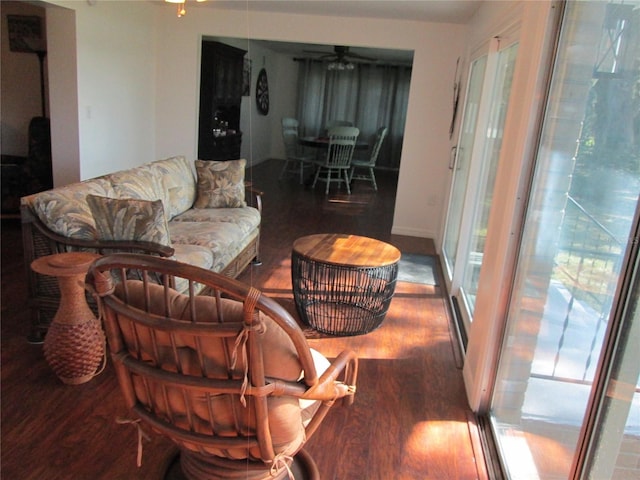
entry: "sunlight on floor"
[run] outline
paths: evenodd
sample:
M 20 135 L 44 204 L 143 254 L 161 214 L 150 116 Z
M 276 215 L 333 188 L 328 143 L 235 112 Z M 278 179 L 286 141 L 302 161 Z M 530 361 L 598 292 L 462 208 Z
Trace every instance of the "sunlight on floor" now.
M 442 298 L 433 285 L 417 285 L 398 281 L 395 292 L 385 319 L 379 328 L 364 335 L 342 337 L 338 336 L 327 336 L 310 331 L 308 337 L 310 346 L 319 350 L 327 357 L 333 358 L 346 348 L 355 350 L 361 359 L 398 359 L 411 357 L 417 352 L 433 349 L 450 348 L 451 338 L 447 318 L 440 313 L 433 319 L 434 311 L 442 312 Z M 261 291 L 281 304 L 294 318 L 298 318 L 291 287 L 283 289 L 282 285 L 291 285 L 291 258 L 286 258 L 271 270 L 271 274 L 261 287 Z M 417 316 L 406 317 L 406 310 L 422 312 Z M 271 284 L 278 288 L 270 288 Z
M 451 432 L 457 430 L 456 436 L 461 436 L 468 435 L 468 425 L 466 421 L 439 421 L 426 421 L 417 423 L 414 427 L 404 446 L 402 455 L 403 461 L 403 469 L 408 467 L 417 468 L 431 460 L 435 457 L 441 458 L 444 463 L 451 461 L 452 457 L 451 453 L 452 449 L 459 447 L 450 443 L 452 437 Z M 429 478 L 436 478 L 437 474 L 437 463 L 431 462 L 427 470 L 429 471 Z

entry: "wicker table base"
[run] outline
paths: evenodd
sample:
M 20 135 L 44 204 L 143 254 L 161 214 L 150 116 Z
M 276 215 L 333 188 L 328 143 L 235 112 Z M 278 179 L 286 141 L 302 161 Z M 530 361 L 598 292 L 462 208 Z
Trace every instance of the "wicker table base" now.
M 294 242 L 292 253 L 292 279 L 294 298 L 298 313 L 304 323 L 321 332 L 342 336 L 365 334 L 379 327 L 385 317 L 395 290 L 400 252 L 392 245 L 370 238 L 340 234 L 320 234 L 300 238 Z
M 60 305 L 54 317 L 44 340 L 44 354 L 47 361 L 60 380 L 67 384 L 77 385 L 91 380 L 104 360 L 105 350 L 105 337 L 98 320 L 87 304 L 84 291 L 84 280 L 88 267 L 100 255 L 81 252 L 70 252 L 41 257 L 32 262 L 31 268 L 38 273 L 57 277 L 60 288 Z

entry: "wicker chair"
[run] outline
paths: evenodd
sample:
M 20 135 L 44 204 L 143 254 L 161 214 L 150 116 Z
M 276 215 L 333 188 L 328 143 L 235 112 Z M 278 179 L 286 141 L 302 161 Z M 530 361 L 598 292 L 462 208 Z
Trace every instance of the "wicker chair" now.
M 169 470 L 167 478 L 175 478 L 176 472 L 189 479 L 250 479 L 319 478 L 315 462 L 301 450 L 337 399 L 346 404 L 352 403 L 357 373 L 357 359 L 352 351 L 344 351 L 331 363 L 309 347 L 299 326 L 283 307 L 254 288 L 215 273 L 158 257 L 127 253 L 104 256 L 91 265 L 86 283 L 98 299 L 117 376 L 128 407 L 151 429 L 169 437 L 179 448 L 179 458 Z M 188 279 L 190 295 L 182 295 L 171 288 L 177 278 Z M 205 286 L 206 295 L 194 295 L 199 286 Z

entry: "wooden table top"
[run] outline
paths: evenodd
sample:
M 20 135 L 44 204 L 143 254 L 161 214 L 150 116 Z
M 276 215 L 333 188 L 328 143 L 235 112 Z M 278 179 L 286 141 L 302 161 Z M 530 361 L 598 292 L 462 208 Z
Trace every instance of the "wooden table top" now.
M 71 276 L 86 274 L 90 265 L 102 255 L 88 252 L 65 252 L 63 253 L 53 254 L 35 259 L 31 264 L 31 268 L 36 272 L 41 274 L 60 277 Z
M 401 254 L 397 248 L 387 243 L 371 238 L 345 234 L 317 234 L 298 238 L 293 245 L 293 250 L 298 254 L 308 258 L 311 260 L 329 264 L 359 267 L 380 267 L 394 264 L 400 260 Z
M 300 137 L 298 141 L 300 145 L 311 147 L 328 149 L 329 141 L 329 137 L 318 137 L 309 136 L 305 137 Z M 363 150 L 369 148 L 369 143 L 362 141 L 356 141 L 355 150 Z

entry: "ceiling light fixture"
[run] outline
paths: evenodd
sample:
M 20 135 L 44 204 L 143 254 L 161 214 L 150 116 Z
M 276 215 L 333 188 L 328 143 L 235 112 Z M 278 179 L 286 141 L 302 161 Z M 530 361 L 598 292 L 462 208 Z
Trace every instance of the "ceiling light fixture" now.
M 354 63 L 340 59 L 340 60 L 329 62 L 327 66 L 327 69 L 331 71 L 334 70 L 344 71 L 345 70 L 350 71 L 355 69 L 355 67 Z
M 185 15 L 186 14 L 186 10 L 185 5 L 186 1 L 184 0 L 165 0 L 165 2 L 170 3 L 176 4 L 178 5 L 177 10 L 177 15 L 179 18 Z M 196 0 L 196 2 L 203 2 L 207 0 L 205 0 Z

